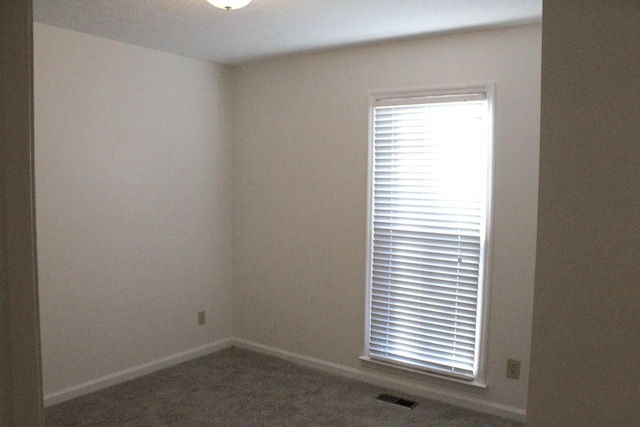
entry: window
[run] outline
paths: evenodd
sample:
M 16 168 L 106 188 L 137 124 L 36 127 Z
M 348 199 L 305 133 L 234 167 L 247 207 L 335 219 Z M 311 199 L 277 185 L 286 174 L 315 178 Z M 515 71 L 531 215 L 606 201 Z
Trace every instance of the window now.
M 485 87 L 479 89 L 407 96 L 378 97 L 372 101 L 372 116 L 370 182 L 370 226 L 366 354 L 364 360 L 482 383 L 481 372 L 483 297 L 486 289 L 488 218 L 491 182 L 491 91 Z

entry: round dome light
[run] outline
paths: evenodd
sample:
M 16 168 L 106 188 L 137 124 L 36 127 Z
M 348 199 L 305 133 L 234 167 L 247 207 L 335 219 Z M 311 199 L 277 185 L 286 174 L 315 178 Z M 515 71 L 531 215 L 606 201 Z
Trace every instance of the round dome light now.
M 211 4 L 216 7 L 223 9 L 229 10 L 242 8 L 251 2 L 251 0 L 206 0 Z

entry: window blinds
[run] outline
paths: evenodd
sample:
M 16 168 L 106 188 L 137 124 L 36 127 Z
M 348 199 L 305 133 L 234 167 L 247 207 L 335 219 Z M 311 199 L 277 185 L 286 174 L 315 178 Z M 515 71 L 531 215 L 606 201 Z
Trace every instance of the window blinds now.
M 473 380 L 476 373 L 478 354 L 480 299 L 482 282 L 489 155 L 488 104 L 484 93 L 417 98 L 377 100 L 373 109 L 372 219 L 369 325 L 367 352 L 371 359 Z

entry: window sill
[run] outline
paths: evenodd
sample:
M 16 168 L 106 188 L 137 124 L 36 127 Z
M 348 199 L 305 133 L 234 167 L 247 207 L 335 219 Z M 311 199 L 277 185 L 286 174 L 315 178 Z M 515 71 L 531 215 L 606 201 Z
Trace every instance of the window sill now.
M 487 389 L 487 385 L 485 382 L 477 380 L 469 380 L 448 375 L 411 368 L 385 362 L 365 356 L 361 356 L 359 359 L 361 360 L 364 366 L 372 368 L 381 369 L 386 372 L 392 374 L 399 374 L 408 377 L 415 378 L 416 375 L 423 378 L 434 378 L 463 385 L 481 389 Z

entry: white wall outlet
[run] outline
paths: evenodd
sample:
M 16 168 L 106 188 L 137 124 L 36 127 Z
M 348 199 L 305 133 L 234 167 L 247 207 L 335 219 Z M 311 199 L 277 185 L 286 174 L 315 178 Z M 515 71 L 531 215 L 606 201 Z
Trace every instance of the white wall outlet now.
M 517 360 L 509 359 L 507 362 L 506 376 L 509 378 L 514 379 L 519 379 L 520 377 L 520 373 L 521 361 Z

